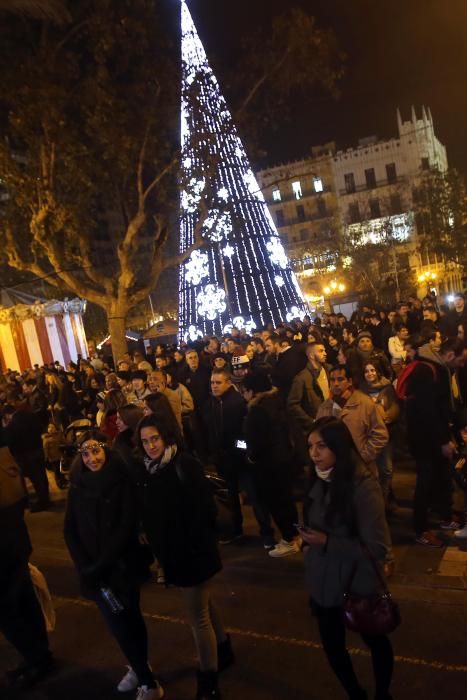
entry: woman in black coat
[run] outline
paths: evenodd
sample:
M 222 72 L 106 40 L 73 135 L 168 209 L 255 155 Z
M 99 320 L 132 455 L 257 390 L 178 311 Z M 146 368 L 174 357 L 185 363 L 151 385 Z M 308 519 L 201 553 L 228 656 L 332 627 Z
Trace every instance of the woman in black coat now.
M 139 604 L 139 582 L 136 574 L 138 549 L 137 542 L 137 522 L 133 489 L 129 481 L 127 468 L 118 454 L 108 449 L 105 435 L 93 428 L 82 435 L 78 443 L 78 455 L 72 467 L 64 528 L 65 540 L 79 575 L 83 595 L 96 603 L 108 626 L 130 665 L 129 669 L 117 688 L 122 691 L 138 689 L 137 700 L 154 700 L 163 696 L 163 690 L 152 674 L 148 664 L 147 632 Z
M 214 499 L 200 463 L 181 449 L 179 430 L 160 416 L 148 415 L 138 424 L 136 440 L 142 455 L 141 461 L 135 465 L 135 477 L 139 499 L 139 513 L 144 532 L 154 555 L 164 570 L 166 583 L 181 588 L 199 655 L 200 670 L 198 676 L 197 700 L 220 698 L 217 678 L 219 665 L 224 667 L 233 660 L 232 651 L 217 610 L 211 598 L 210 581 L 222 568 L 217 546 L 216 511 Z

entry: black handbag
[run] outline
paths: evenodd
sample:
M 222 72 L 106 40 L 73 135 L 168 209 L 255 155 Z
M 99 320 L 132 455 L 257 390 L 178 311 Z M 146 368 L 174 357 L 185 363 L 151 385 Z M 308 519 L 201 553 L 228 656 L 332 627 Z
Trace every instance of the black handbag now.
M 378 578 L 382 585 L 382 592 L 366 595 L 352 593 L 350 589 L 359 563 L 355 563 L 348 583 L 347 590 L 344 594 L 343 611 L 344 625 L 350 630 L 367 635 L 386 635 L 392 633 L 401 623 L 400 609 L 397 603 L 392 597 L 390 592 L 374 558 L 366 547 L 362 548 L 370 561 Z

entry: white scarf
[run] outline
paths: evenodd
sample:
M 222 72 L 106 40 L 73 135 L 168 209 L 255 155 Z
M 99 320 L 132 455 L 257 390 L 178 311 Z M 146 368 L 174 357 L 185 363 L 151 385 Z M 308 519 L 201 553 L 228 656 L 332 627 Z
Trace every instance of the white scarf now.
M 334 467 L 332 467 L 326 470 L 323 470 L 319 469 L 315 464 L 315 470 L 318 477 L 322 480 L 326 482 L 330 482 L 331 480 L 331 475 L 334 469 Z
M 162 457 L 160 461 L 156 460 L 152 460 L 148 457 L 145 457 L 144 461 L 145 463 L 146 469 L 151 475 L 162 469 L 169 463 L 170 463 L 177 453 L 177 445 L 173 444 L 175 445 L 170 445 L 166 448 Z

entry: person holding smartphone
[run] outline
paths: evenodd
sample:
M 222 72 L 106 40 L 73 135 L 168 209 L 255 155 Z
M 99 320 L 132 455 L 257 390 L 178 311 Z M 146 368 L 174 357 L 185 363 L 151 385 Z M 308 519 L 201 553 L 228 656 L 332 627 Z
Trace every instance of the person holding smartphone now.
M 381 489 L 374 475 L 370 473 L 356 452 L 349 430 L 343 422 L 333 417 L 324 417 L 315 422 L 308 437 L 309 452 L 314 468 L 310 487 L 304 507 L 304 525 L 298 528 L 304 544 L 306 583 L 310 598 L 310 605 L 317 619 L 322 645 L 332 669 L 351 700 L 366 700 L 368 696 L 356 677 L 346 645 L 342 606 L 351 580 L 353 593 L 367 595 L 380 592 L 381 585 L 368 554 L 372 557 L 381 570 L 391 546 Z M 388 637 L 381 635 L 361 635 L 371 652 L 376 687 L 375 700 L 390 700 L 391 696 L 389 691 L 393 670 L 393 651 Z

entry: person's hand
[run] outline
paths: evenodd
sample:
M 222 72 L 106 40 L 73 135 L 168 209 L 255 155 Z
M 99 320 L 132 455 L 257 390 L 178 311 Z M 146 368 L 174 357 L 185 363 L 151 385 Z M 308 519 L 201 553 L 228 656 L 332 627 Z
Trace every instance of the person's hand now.
M 461 470 L 464 466 L 466 463 L 466 458 L 461 458 L 456 462 L 455 467 L 456 470 Z
M 328 537 L 326 533 L 316 530 L 311 529 L 309 530 L 304 530 L 300 529 L 299 532 L 301 539 L 302 537 L 303 542 L 310 546 L 325 546 L 327 542 Z
M 148 541 L 146 533 L 142 532 L 140 532 L 138 536 L 139 543 L 142 545 L 149 545 L 149 541 Z
M 453 441 L 449 441 L 449 442 L 441 446 L 442 453 L 444 457 L 452 461 L 453 458 L 456 451 L 456 446 L 454 442 Z

